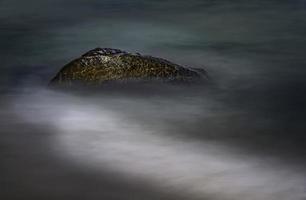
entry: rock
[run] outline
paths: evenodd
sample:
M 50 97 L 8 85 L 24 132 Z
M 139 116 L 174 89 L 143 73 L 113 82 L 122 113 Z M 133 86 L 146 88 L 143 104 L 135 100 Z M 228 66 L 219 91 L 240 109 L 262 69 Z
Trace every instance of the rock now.
M 146 81 L 173 82 L 192 82 L 204 80 L 208 77 L 204 69 L 190 68 L 183 67 L 167 60 L 150 56 L 146 56 L 138 54 L 127 53 L 118 49 L 102 48 L 96 48 L 88 52 L 64 66 L 50 82 L 50 85 L 55 85 L 70 86 L 74 84 L 91 85 L 100 85 L 115 82 Z

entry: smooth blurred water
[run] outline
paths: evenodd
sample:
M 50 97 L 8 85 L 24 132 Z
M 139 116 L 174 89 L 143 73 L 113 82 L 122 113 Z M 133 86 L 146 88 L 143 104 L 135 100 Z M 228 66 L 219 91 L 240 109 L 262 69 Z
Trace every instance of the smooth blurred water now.
M 0 5 L 0 55 L 1 63 L 0 86 L 1 92 L 0 133 L 1 163 L 0 198 L 9 199 L 205 199 L 305 199 L 305 154 L 306 72 L 305 64 L 306 2 L 302 0 L 238 1 L 215 0 L 165 1 L 52 0 L 36 1 L 1 0 Z M 213 86 L 161 86 L 156 86 L 155 90 L 135 91 L 105 91 L 84 94 L 52 91 L 46 88 L 47 83 L 62 66 L 87 51 L 98 46 L 109 47 L 161 57 L 185 66 L 206 68 L 213 82 Z
M 270 86 L 274 84 L 280 84 L 285 81 L 294 82 L 303 77 L 305 72 L 304 68 L 305 62 L 304 56 L 305 36 L 305 4 L 303 0 L 283 1 L 269 1 L 257 0 L 249 2 L 220 0 L 216 1 L 135 1 L 81 1 L 37 1 L 33 0 L 25 2 L 2 0 L 0 6 L 1 33 L 2 87 L 23 82 L 26 76 L 31 76 L 31 81 L 36 76 L 42 83 L 46 83 L 55 72 L 72 59 L 97 46 L 119 48 L 133 52 L 138 52 L 163 57 L 178 63 L 199 67 L 203 66 L 220 81 L 229 80 L 241 80 L 245 88 L 251 84 Z M 225 82 L 225 86 L 230 86 L 233 82 Z

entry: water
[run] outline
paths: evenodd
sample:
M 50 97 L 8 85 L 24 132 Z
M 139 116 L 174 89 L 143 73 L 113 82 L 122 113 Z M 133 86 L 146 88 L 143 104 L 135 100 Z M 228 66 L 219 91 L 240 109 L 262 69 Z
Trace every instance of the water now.
M 305 45 L 306 17 L 305 2 L 301 0 L 287 1 L 269 1 L 255 0 L 251 2 L 218 0 L 214 1 L 98 1 L 94 0 L 86 1 L 38 1 L 32 0 L 24 2 L 2 0 L 0 4 L 0 19 L 1 91 L 0 134 L 1 163 L 0 198 L 7 199 L 221 199 L 305 199 L 305 110 Z M 53 91 L 45 87 L 50 79 L 64 64 L 97 46 L 119 48 L 123 50 L 162 57 L 186 66 L 205 68 L 215 83 L 211 86 L 169 86 L 148 91 L 104 91 L 84 94 Z

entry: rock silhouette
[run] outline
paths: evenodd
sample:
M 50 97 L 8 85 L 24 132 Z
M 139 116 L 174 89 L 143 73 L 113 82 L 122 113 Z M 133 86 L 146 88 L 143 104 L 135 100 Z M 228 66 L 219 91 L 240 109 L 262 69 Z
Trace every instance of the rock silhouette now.
M 174 83 L 178 82 L 182 83 L 199 81 L 207 79 L 207 75 L 204 69 L 196 68 L 189 68 L 181 66 L 164 59 L 155 57 L 142 55 L 138 53 L 136 54 L 129 53 L 118 49 L 104 48 L 97 48 L 92 50 L 91 50 L 80 57 L 72 61 L 63 67 L 50 82 L 50 85 L 55 85 L 70 86 L 75 84 L 90 85 L 101 85 L 109 83 L 117 82 L 144 81 L 149 81 L 170 82 Z

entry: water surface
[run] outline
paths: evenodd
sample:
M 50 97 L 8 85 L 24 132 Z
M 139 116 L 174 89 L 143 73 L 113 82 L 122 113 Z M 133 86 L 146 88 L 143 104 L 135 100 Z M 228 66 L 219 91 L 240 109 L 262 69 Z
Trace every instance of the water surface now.
M 24 2 L 13 0 L 1 0 L 0 7 L 1 109 L 0 113 L 1 183 L 0 197 L 4 199 L 216 199 L 306 199 L 305 179 L 305 102 L 306 76 L 305 63 L 306 2 L 302 0 L 280 1 L 255 0 L 250 2 L 242 1 L 210 0 L 200 1 L 146 1 L 48 0 L 43 1 L 31 0 Z M 161 57 L 186 66 L 205 68 L 215 83 L 211 86 L 165 86 L 146 91 L 105 91 L 82 94 L 51 90 L 46 87 L 47 83 L 62 66 L 85 52 L 98 46 L 116 48 L 132 52 Z

